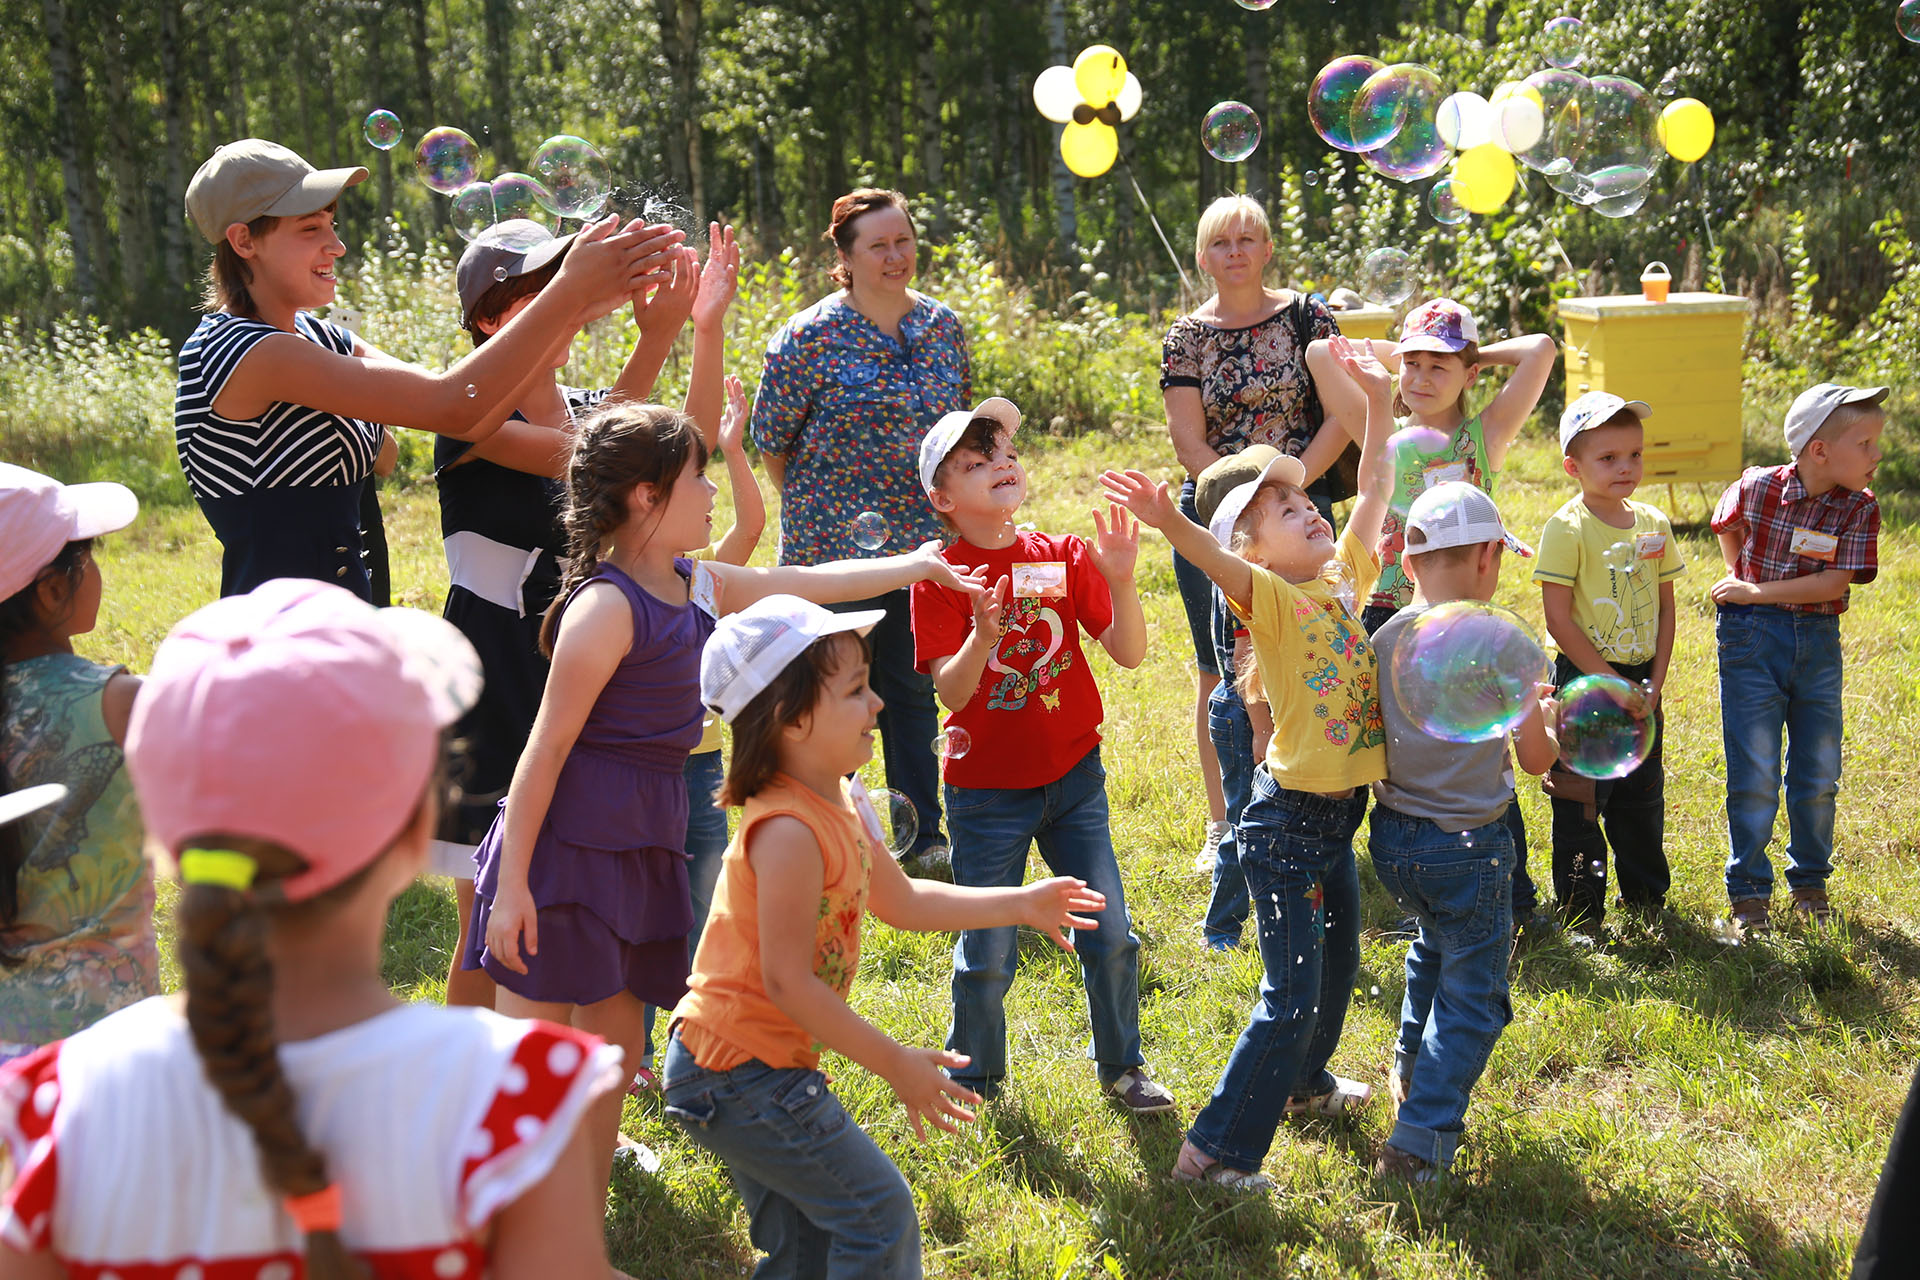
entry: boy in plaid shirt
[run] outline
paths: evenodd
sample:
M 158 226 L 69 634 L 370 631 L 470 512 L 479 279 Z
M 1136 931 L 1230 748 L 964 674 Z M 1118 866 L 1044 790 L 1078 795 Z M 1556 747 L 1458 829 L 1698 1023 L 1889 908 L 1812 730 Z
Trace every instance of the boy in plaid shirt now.
M 1766 852 L 1779 806 L 1783 729 L 1788 740 L 1785 782 L 1789 825 L 1787 878 L 1795 914 L 1821 923 L 1831 915 L 1827 892 L 1842 744 L 1842 655 L 1838 626 L 1851 584 L 1870 582 L 1877 574 L 1878 503 L 1868 488 L 1880 457 L 1887 387 L 1859 388 L 1822 383 L 1799 395 L 1788 414 L 1784 433 L 1795 460 L 1785 466 L 1749 469 L 1722 496 L 1711 519 L 1729 574 L 1714 584 L 1730 847 L 1725 875 L 1734 918 L 1748 933 L 1768 930 L 1773 871 Z

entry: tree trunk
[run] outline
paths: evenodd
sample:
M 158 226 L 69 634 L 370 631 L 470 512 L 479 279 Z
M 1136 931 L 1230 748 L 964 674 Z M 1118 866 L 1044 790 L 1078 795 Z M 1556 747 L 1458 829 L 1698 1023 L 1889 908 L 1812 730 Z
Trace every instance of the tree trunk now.
M 654 0 L 663 53 L 669 67 L 670 102 L 667 156 L 671 176 L 699 220 L 708 219 L 698 106 L 698 63 L 701 32 L 701 12 L 699 0 Z
M 104 77 L 108 100 L 108 150 L 115 191 L 122 286 L 125 292 L 129 319 L 146 320 L 144 302 L 151 294 L 152 228 L 145 183 L 138 163 L 133 128 L 136 117 L 129 89 L 123 13 L 111 9 L 97 16 L 103 54 Z
M 386 37 L 385 5 L 369 6 L 367 22 L 364 33 L 367 53 L 367 68 L 372 101 L 370 108 L 391 108 L 391 97 L 384 45 Z M 392 151 L 375 148 L 374 170 L 378 188 L 378 215 L 384 232 L 384 224 L 392 215 L 394 204 L 394 176 Z
M 186 238 L 188 227 L 184 211 L 184 198 L 187 182 L 187 151 L 190 144 L 186 115 L 186 87 L 181 44 L 180 0 L 163 0 L 159 7 L 162 110 L 165 134 L 163 176 L 167 197 L 167 211 L 161 224 L 166 278 L 163 293 L 170 309 L 186 303 L 192 291 Z
M 914 81 L 922 190 L 935 197 L 933 223 L 935 231 L 945 230 L 946 220 L 944 202 L 938 199 L 945 189 L 944 159 L 933 0 L 913 0 L 915 39 L 915 68 Z
M 1074 179 L 1058 151 L 1058 141 L 1065 126 L 1055 126 L 1052 130 L 1054 145 L 1051 161 L 1052 182 L 1056 221 L 1057 253 L 1064 258 L 1077 243 L 1077 224 Z M 1055 65 L 1068 63 L 1065 0 L 1050 0 L 1048 10 L 1048 34 L 1049 46 Z
M 1268 22 L 1245 22 L 1244 59 L 1248 105 L 1254 109 L 1263 127 L 1262 141 L 1244 163 L 1246 190 L 1264 204 L 1269 202 L 1273 192 L 1273 176 L 1275 172 L 1274 149 L 1279 143 L 1278 120 L 1270 110 Z
M 493 131 L 492 148 L 502 170 L 517 170 L 519 166 L 517 149 L 514 142 L 511 73 L 511 42 L 513 11 L 511 0 L 484 0 L 483 9 L 486 44 L 486 60 Z
M 90 240 L 78 130 L 84 118 L 82 92 L 68 30 L 67 0 L 42 0 L 54 105 L 52 146 L 60 167 L 74 268 L 74 284 L 82 309 L 91 312 L 97 307 L 97 285 L 94 256 L 98 246 Z
M 412 92 L 409 98 L 413 119 L 405 121 L 411 138 L 415 139 L 440 123 L 435 98 L 431 48 L 429 42 L 426 0 L 408 0 L 406 5 L 407 31 L 413 74 Z M 434 198 L 427 203 L 435 229 L 444 229 L 448 224 L 448 211 L 444 202 Z

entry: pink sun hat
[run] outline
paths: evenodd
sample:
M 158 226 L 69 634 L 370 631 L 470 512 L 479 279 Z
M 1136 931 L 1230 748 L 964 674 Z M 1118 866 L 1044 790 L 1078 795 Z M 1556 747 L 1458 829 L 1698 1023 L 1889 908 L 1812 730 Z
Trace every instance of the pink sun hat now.
M 9 598 L 33 583 L 69 542 L 93 538 L 124 528 L 138 516 L 138 500 L 127 487 L 109 482 L 64 485 L 36 471 L 0 462 L 0 599 Z
M 1479 341 L 1477 325 L 1469 310 L 1451 299 L 1439 298 L 1423 304 L 1408 314 L 1402 323 L 1401 337 L 1395 352 L 1426 351 L 1454 354 Z
M 181 620 L 159 647 L 132 713 L 125 749 L 127 767 L 148 829 L 176 858 L 190 844 L 237 837 L 269 841 L 296 853 L 309 866 L 281 886 L 289 902 L 311 898 L 358 872 L 393 843 L 416 811 L 440 763 L 442 733 L 476 701 L 482 680 L 478 657 L 461 632 L 437 616 L 405 608 L 376 609 L 340 587 L 313 580 L 276 578 L 243 595 L 220 599 Z

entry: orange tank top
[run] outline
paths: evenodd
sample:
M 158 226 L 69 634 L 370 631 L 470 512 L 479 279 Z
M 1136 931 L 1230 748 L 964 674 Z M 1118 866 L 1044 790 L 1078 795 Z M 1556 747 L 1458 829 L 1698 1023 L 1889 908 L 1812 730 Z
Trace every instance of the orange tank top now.
M 748 800 L 739 829 L 727 850 L 708 920 L 695 956 L 688 992 L 673 1012 L 684 1045 L 702 1068 L 723 1072 L 752 1059 L 777 1068 L 817 1068 L 822 1045 L 777 1007 L 766 994 L 761 965 L 757 879 L 745 852 L 758 824 L 775 816 L 792 816 L 810 828 L 823 858 L 823 887 L 817 910 L 814 974 L 843 997 L 849 993 L 858 965 L 861 925 L 867 902 L 874 846 L 846 791 L 838 805 L 780 773 L 760 792 Z

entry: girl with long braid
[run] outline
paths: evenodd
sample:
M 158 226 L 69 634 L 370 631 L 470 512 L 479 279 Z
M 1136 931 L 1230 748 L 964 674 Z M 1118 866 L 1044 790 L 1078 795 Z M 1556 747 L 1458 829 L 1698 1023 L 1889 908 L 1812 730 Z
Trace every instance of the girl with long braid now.
M 645 1005 L 673 1008 L 685 991 L 692 914 L 684 853 L 688 800 L 682 767 L 701 737 L 700 655 L 717 617 L 779 592 L 826 603 L 869 598 L 928 579 L 977 595 L 982 584 L 944 562 L 937 541 L 900 557 L 756 569 L 688 556 L 710 544 L 715 487 L 703 474 L 709 451 L 688 415 L 663 406 L 614 403 L 578 426 L 568 469 L 568 561 L 560 594 L 546 616 L 541 640 L 552 660 L 539 711 L 500 811 L 477 852 L 476 902 L 462 964 L 485 969 L 498 985 L 495 1009 L 514 1016 L 544 1018 L 601 1036 L 624 1051 L 628 1078 L 643 1063 Z M 602 1175 L 609 1170 L 618 1132 L 619 1097 L 608 1096 L 595 1122 Z M 720 434 L 737 432 L 746 406 L 735 388 Z
M 0 1201 L 0 1265 L 10 1277 L 306 1277 L 310 1280 L 409 1280 L 608 1275 L 601 1210 L 590 1202 L 593 1152 L 581 1122 L 597 1099 L 620 1093 L 619 1053 L 584 1033 L 476 1010 L 400 1004 L 381 974 L 387 908 L 424 868 L 440 804 L 444 732 L 477 695 L 480 668 L 470 646 L 440 618 L 404 609 L 377 610 L 328 583 L 282 579 L 202 608 L 178 625 L 158 649 L 127 728 L 126 763 L 150 833 L 179 865 L 178 950 L 186 998 L 148 998 L 0 1069 L 0 1124 L 17 1176 Z

